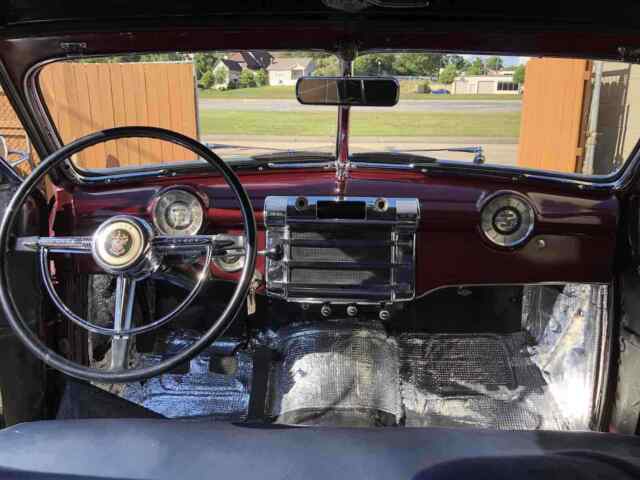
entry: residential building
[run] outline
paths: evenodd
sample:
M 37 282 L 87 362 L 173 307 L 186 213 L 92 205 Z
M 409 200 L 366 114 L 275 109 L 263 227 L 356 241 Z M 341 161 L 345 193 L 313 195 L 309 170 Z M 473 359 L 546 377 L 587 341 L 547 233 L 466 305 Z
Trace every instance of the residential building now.
M 226 82 L 217 84 L 227 86 L 231 84 L 237 84 L 243 70 L 247 69 L 255 73 L 260 70 L 266 70 L 273 60 L 273 56 L 269 52 L 261 50 L 254 50 L 250 51 L 234 52 L 227 55 L 218 62 L 214 68 L 214 73 L 223 72 L 225 73 Z
M 270 85 L 295 85 L 298 79 L 303 76 L 307 76 L 312 74 L 315 68 L 315 62 L 310 58 L 280 57 L 274 57 L 271 63 L 267 68 Z
M 520 93 L 520 85 L 513 82 L 513 71 L 500 71 L 492 74 L 484 75 L 462 75 L 456 78 L 452 85 L 452 94 L 511 94 L 515 95 Z
M 224 72 L 224 77 L 227 81 L 217 84 L 226 86 L 238 83 L 243 70 L 249 70 L 255 73 L 260 70 L 268 71 L 269 85 L 295 85 L 297 79 L 303 76 L 311 74 L 315 68 L 315 62 L 310 58 L 275 56 L 266 51 L 256 50 L 250 51 L 234 52 L 229 54 L 220 60 L 214 68 L 214 73 Z

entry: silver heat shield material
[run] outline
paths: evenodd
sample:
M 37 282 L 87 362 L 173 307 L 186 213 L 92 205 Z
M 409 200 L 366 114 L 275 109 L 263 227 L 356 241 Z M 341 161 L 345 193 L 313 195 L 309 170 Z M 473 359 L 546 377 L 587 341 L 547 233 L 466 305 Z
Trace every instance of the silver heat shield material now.
M 252 371 L 252 359 L 249 354 L 241 351 L 234 353 L 237 342 L 231 341 L 223 341 L 215 343 L 201 354 L 191 360 L 186 373 L 169 373 L 150 379 L 143 383 L 128 384 L 120 396 L 170 418 L 197 417 L 208 417 L 215 420 L 232 421 L 241 421 L 247 418 Z M 166 353 L 162 355 L 144 354 L 140 356 L 143 364 L 149 365 L 157 363 L 173 352 L 181 350 L 194 341 L 196 337 L 188 332 L 178 332 L 169 337 L 166 344 Z M 234 365 L 227 374 L 211 372 L 210 363 L 216 358 L 224 358 Z
M 280 332 L 280 338 L 274 345 L 282 359 L 274 364 L 271 376 L 268 412 L 277 421 L 288 423 L 287 419 L 296 418 L 296 423 L 304 424 L 322 417 L 341 418 L 343 422 L 350 424 L 357 416 L 362 421 L 357 424 L 375 424 L 380 414 L 385 414 L 397 422 L 402 414 L 399 388 L 397 343 L 386 335 L 385 331 L 378 325 L 353 323 L 344 321 L 293 327 Z
M 466 334 L 405 335 L 401 337 L 401 362 L 402 394 L 407 426 L 465 426 L 511 430 L 522 429 L 565 429 L 566 425 L 552 398 L 546 394 L 546 384 L 541 372 L 530 360 L 526 347 L 526 335 L 522 332 L 509 335 Z
M 402 399 L 408 426 L 465 426 L 503 429 L 588 430 L 591 426 L 602 330 L 606 320 L 607 286 L 567 285 L 561 288 L 535 286 L 524 288 L 522 332 L 506 335 L 472 334 L 408 334 L 400 337 Z
M 533 338 L 533 346 L 530 350 L 532 362 L 543 372 L 550 393 L 557 403 L 570 429 L 589 429 L 591 422 L 595 400 L 594 395 L 603 338 L 607 323 L 608 287 L 603 285 L 567 284 L 560 290 L 548 287 L 526 287 L 524 291 L 523 312 L 523 327 Z

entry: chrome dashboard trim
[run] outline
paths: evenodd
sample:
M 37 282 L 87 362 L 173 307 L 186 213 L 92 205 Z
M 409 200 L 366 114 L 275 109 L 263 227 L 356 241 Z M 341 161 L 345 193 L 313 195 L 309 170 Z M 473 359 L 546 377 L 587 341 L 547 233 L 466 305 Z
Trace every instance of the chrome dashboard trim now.
M 266 292 L 269 296 L 296 303 L 320 303 L 374 305 L 412 301 L 415 297 L 416 235 L 420 217 L 420 203 L 416 198 L 397 198 L 314 196 L 304 197 L 306 202 L 298 202 L 300 196 L 272 196 L 265 199 L 264 208 L 264 221 L 266 233 L 266 249 L 270 248 L 277 244 L 282 246 L 283 256 L 278 260 L 266 259 L 265 268 Z M 379 248 L 390 248 L 389 261 L 378 265 L 380 270 L 388 271 L 388 281 L 366 286 L 317 282 L 296 282 L 298 292 L 295 296 L 290 292 L 296 288 L 291 278 L 291 266 L 298 264 L 299 268 L 318 270 L 329 267 L 339 269 L 341 263 L 330 260 L 292 259 L 291 244 L 291 228 L 304 227 L 304 231 L 328 233 L 333 225 L 341 225 L 363 228 L 362 232 L 366 237 L 366 226 L 388 228 L 389 241 L 371 240 Z M 345 219 L 319 218 L 317 214 L 317 204 L 323 201 L 340 202 L 363 202 L 365 207 L 365 219 Z M 363 271 L 373 268 L 371 261 L 360 259 L 344 263 L 344 270 Z M 343 248 L 356 240 L 334 239 L 334 244 L 326 248 Z M 317 246 L 323 241 L 312 239 L 310 247 Z M 336 290 L 352 290 L 338 297 Z M 306 290 L 314 291 L 313 295 L 305 294 Z M 368 242 L 358 237 L 358 242 Z M 380 208 L 382 199 L 385 208 Z M 313 225 L 318 225 L 318 230 L 313 229 Z M 310 240 L 296 240 L 303 243 Z M 399 269 L 402 277 L 398 279 Z M 326 240 L 330 245 L 333 240 Z
M 335 165 L 334 160 L 329 162 L 271 162 L 267 163 L 267 167 L 271 169 L 301 169 L 322 168 L 327 170 L 332 169 Z

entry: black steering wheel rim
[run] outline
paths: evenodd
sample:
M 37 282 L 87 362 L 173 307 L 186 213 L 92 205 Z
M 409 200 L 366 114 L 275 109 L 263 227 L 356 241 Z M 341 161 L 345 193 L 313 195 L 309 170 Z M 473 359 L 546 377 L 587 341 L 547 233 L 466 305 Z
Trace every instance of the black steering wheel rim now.
M 221 336 L 242 309 L 250 287 L 255 266 L 257 250 L 256 224 L 250 199 L 234 172 L 220 157 L 199 142 L 184 135 L 164 129 L 152 127 L 121 127 L 95 132 L 74 141 L 45 158 L 19 187 L 8 205 L 0 226 L 0 303 L 9 324 L 17 336 L 31 352 L 48 365 L 71 376 L 85 380 L 103 383 L 128 383 L 159 375 L 194 357 Z M 240 204 L 245 232 L 245 262 L 234 292 L 225 310 L 200 339 L 177 354 L 155 365 L 123 371 L 106 371 L 84 366 L 67 359 L 46 346 L 28 326 L 17 307 L 10 288 L 8 261 L 9 257 L 11 231 L 23 204 L 50 170 L 73 155 L 87 148 L 104 142 L 124 138 L 147 138 L 168 141 L 192 151 L 222 173 L 225 180 L 234 192 Z

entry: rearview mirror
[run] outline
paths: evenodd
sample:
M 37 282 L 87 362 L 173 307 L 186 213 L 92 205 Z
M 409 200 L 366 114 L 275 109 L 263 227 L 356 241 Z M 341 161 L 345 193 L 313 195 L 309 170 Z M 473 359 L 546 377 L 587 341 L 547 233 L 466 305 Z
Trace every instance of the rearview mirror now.
M 302 77 L 297 81 L 296 90 L 296 95 L 299 102 L 306 105 L 332 105 L 355 106 L 390 107 L 397 104 L 399 95 L 399 83 L 392 78 L 354 77 Z

